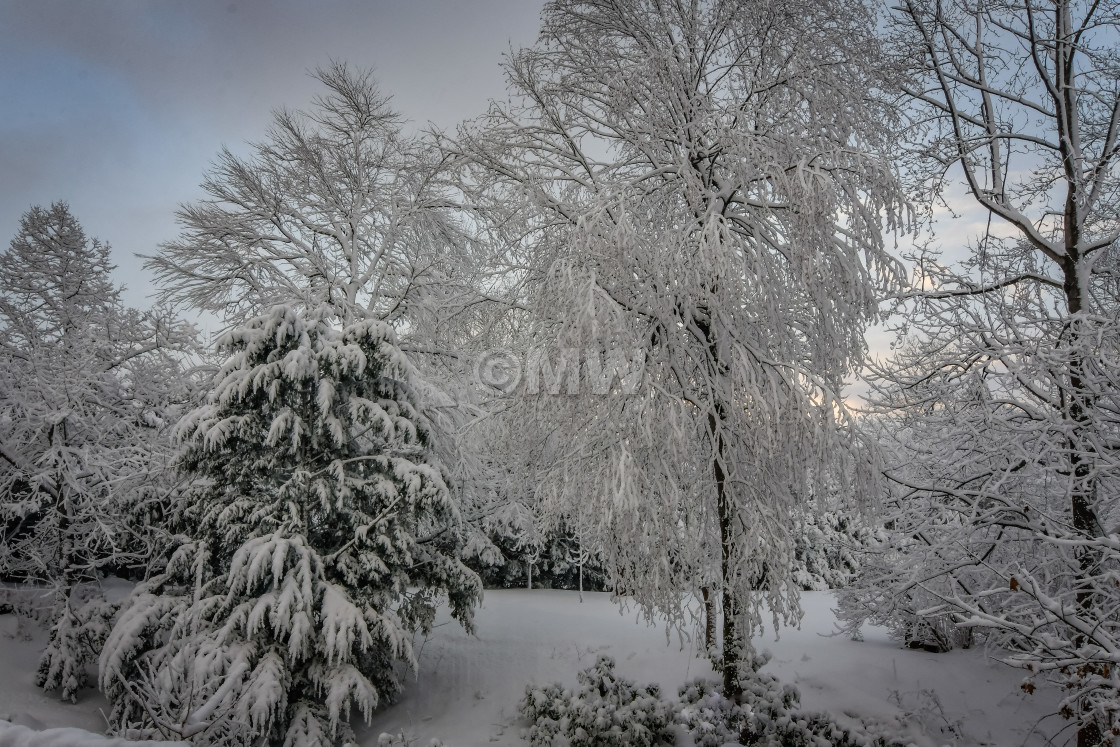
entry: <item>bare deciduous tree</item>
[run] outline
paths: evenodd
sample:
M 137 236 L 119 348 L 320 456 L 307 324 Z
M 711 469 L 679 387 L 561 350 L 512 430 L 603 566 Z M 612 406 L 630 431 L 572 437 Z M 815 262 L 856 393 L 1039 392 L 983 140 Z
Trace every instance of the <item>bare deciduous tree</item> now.
M 109 246 L 87 236 L 65 203 L 33 208 L 25 214 L 7 252 L 0 259 L 0 580 L 35 585 L 49 597 L 51 636 L 40 663 L 38 683 L 49 689 L 60 688 L 64 699 L 74 700 L 112 609 L 87 602 L 89 594 L 99 601 L 95 586 L 107 574 L 141 568 L 153 553 L 152 538 L 159 530 L 146 521 L 161 514 L 172 486 L 168 430 L 187 394 L 180 356 L 193 342 L 193 332 L 160 312 L 139 312 L 122 306 L 119 289 L 110 282 Z
M 893 569 L 881 568 L 893 591 L 923 596 L 924 615 L 992 632 L 1020 667 L 1058 679 L 1069 692 L 1064 715 L 1078 717 L 1080 747 L 1111 743 L 1110 729 L 1120 728 L 1116 573 L 1120 563 L 1116 510 L 1120 427 L 1117 368 L 1120 339 L 1116 243 L 1120 221 L 1117 162 L 1120 145 L 1120 21 L 1115 4 L 1066 0 L 1001 0 L 994 2 L 904 0 L 895 12 L 894 51 L 913 66 L 906 92 L 918 120 L 914 141 L 924 160 L 916 175 L 930 197 L 937 197 L 947 180 L 962 174 L 968 195 L 989 214 L 989 226 L 961 265 L 947 266 L 928 254 L 917 256 L 916 288 L 901 300 L 909 336 L 892 365 L 881 371 L 876 404 L 893 415 L 888 437 L 897 447 L 897 461 L 888 472 L 898 493 L 892 520 L 902 534 Z

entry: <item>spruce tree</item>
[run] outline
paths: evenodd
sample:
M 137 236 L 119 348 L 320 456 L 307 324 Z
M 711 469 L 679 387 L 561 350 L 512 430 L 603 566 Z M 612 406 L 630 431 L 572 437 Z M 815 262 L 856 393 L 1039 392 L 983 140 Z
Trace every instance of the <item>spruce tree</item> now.
M 194 479 L 176 519 L 180 540 L 164 572 L 136 588 L 101 658 L 101 684 L 113 703 L 113 721 L 119 730 L 190 739 L 207 744 L 329 744 L 353 740 L 347 717 L 353 708 L 368 718 L 375 706 L 398 691 L 396 661 L 414 665 L 410 633 L 430 629 L 437 604 L 446 597 L 452 613 L 469 631 L 481 587 L 477 577 L 457 559 L 457 512 L 440 470 L 431 457 L 427 432 L 408 383 L 410 368 L 389 325 L 371 319 L 336 329 L 325 310 L 306 312 L 281 306 L 226 335 L 221 342 L 232 354 L 217 374 L 209 401 L 182 420 L 177 429 L 185 447 L 179 466 Z

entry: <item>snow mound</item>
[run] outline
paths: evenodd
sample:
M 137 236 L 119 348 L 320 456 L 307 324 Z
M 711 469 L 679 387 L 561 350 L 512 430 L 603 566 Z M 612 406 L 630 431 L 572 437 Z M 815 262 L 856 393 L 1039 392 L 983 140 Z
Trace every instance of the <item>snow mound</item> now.
M 67 727 L 38 730 L 4 720 L 0 720 L 0 747 L 87 747 L 142 747 L 146 745 L 159 745 L 163 747 L 190 747 L 184 742 L 138 741 L 109 737 L 80 729 Z

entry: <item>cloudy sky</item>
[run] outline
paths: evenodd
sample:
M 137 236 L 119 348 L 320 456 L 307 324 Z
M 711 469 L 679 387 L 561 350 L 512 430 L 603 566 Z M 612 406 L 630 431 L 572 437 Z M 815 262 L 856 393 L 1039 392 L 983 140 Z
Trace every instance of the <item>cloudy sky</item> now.
M 0 0 L 0 245 L 5 247 L 18 228 L 19 218 L 31 205 L 66 200 L 88 234 L 110 242 L 129 304 L 146 307 L 151 287 L 134 254 L 154 252 L 160 242 L 175 237 L 175 206 L 201 196 L 196 185 L 223 143 L 235 149 L 245 141 L 261 138 L 276 107 L 304 108 L 318 89 L 306 72 L 335 59 L 374 69 L 384 91 L 392 96 L 396 108 L 417 127 L 431 122 L 445 129 L 484 110 L 487 101 L 504 93 L 501 53 L 534 42 L 543 0 L 191 0 Z
M 154 288 L 135 254 L 149 254 L 178 233 L 174 215 L 177 205 L 201 197 L 197 184 L 223 144 L 236 151 L 246 141 L 262 138 L 275 107 L 304 108 L 318 90 L 307 71 L 336 59 L 374 70 L 385 92 L 392 95 L 396 109 L 417 128 L 432 123 L 445 129 L 484 110 L 488 100 L 504 94 L 504 77 L 499 64 L 503 53 L 536 40 L 541 0 L 215 0 L 0 0 L 0 250 L 16 233 L 19 218 L 31 205 L 66 200 L 88 234 L 111 243 L 128 304 L 145 307 Z M 953 257 L 967 238 L 984 230 L 984 215 L 966 199 L 952 199 L 959 216 L 943 226 L 943 244 Z M 880 327 L 868 335 L 873 351 L 885 352 L 890 338 Z

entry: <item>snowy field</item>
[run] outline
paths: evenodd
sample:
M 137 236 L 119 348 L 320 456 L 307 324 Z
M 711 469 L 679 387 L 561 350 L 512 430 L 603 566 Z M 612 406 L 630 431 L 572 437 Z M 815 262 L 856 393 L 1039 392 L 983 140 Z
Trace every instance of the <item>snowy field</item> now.
M 370 726 L 359 731 L 365 745 L 375 745 L 380 732 L 403 732 L 418 746 L 438 737 L 448 745 L 525 745 L 520 736 L 525 726 L 515 708 L 527 683 L 574 682 L 577 671 L 593 664 L 601 652 L 615 657 L 619 674 L 641 682 L 656 681 L 669 696 L 686 680 L 714 674 L 706 661 L 696 655 L 695 644 L 645 624 L 633 609 L 623 615 L 607 594 L 586 593 L 582 605 L 573 591 L 489 591 L 477 616 L 477 637 L 468 636 L 454 623 L 439 624 L 427 641 L 417 641 L 420 669 L 397 703 L 379 710 Z M 832 595 L 811 592 L 804 594 L 805 619 L 800 630 L 785 630 L 776 642 L 771 633 L 761 645 L 775 655 L 767 669 L 800 689 L 805 708 L 873 717 L 901 725 L 919 745 L 1042 745 L 1065 724 L 1056 716 L 1055 695 L 1041 691 L 1029 696 L 1018 690 L 1023 673 L 986 659 L 981 651 L 955 651 L 944 654 L 902 650 L 879 629 L 867 629 L 862 643 L 827 635 L 833 631 Z M 77 705 L 62 704 L 33 685 L 34 667 L 42 637 L 8 615 L 0 617 L 0 716 L 34 728 L 67 726 L 102 731 L 105 700 L 94 690 L 87 690 Z M 1074 733 L 1067 729 L 1054 743 L 1060 744 Z

